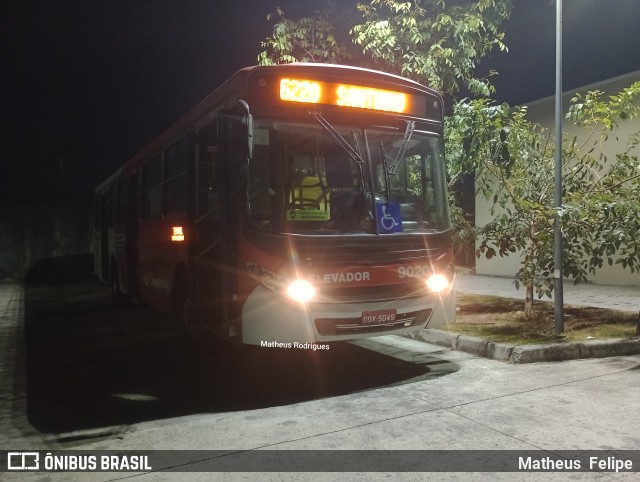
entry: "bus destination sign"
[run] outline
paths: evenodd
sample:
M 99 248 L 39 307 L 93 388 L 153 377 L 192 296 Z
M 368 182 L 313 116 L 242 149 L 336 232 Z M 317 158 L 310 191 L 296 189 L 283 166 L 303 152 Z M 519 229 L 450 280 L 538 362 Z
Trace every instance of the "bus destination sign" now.
M 281 101 L 332 105 L 397 113 L 407 113 L 412 111 L 411 95 L 403 92 L 376 88 L 365 86 L 298 78 L 281 78 L 279 93 Z

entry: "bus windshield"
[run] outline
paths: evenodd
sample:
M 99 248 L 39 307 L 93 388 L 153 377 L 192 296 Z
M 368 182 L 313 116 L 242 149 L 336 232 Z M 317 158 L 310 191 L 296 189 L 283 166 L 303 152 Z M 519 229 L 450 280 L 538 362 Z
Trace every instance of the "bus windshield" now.
M 413 124 L 391 128 L 341 125 L 324 126 L 321 122 L 297 123 L 257 120 L 254 126 L 254 154 L 249 166 L 247 189 L 247 218 L 252 226 L 262 230 L 295 234 L 377 234 L 441 232 L 450 228 L 447 199 L 442 139 L 434 134 L 413 129 Z

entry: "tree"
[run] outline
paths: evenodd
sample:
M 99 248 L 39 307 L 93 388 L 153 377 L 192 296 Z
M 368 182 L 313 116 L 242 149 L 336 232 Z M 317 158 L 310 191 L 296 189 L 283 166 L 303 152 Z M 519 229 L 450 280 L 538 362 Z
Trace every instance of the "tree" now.
M 413 79 L 448 94 L 455 94 L 462 86 L 475 95 L 488 96 L 494 90 L 488 80 L 476 77 L 475 69 L 479 61 L 485 57 L 495 48 L 505 50 L 504 33 L 500 31 L 500 24 L 510 16 L 512 9 L 512 0 L 421 0 L 403 2 L 395 0 L 371 0 L 368 5 L 362 3 L 358 7 L 365 21 L 351 30 L 354 42 L 362 47 L 364 53 L 371 57 L 379 67 Z
M 277 7 L 277 13 L 268 15 L 267 20 L 277 18 L 272 35 L 260 43 L 264 50 L 258 56 L 259 65 L 268 65 L 297 62 L 343 63 L 349 60 L 351 56 L 347 49 L 339 43 L 335 27 L 329 19 L 329 13 L 325 11 L 316 11 L 312 17 L 305 17 L 296 21 L 286 18 L 284 11 Z
M 487 99 L 457 102 L 453 114 L 447 121 L 447 142 L 452 181 L 463 172 L 476 171 L 476 190 L 491 201 L 493 220 L 485 226 L 477 227 L 477 234 L 480 242 L 476 255 L 491 258 L 497 255 L 504 256 L 519 252 L 522 259 L 521 267 L 516 274 L 516 285 L 525 285 L 525 316 L 532 317 L 534 290 L 540 298 L 545 295 L 550 296 L 553 288 L 553 187 L 554 143 L 550 132 L 526 120 L 526 109 L 492 105 Z M 619 121 L 639 115 L 640 81 L 608 100 L 603 100 L 600 91 L 574 97 L 567 117 L 576 125 L 585 129 L 582 137 L 566 137 L 563 141 L 563 206 L 559 211 L 562 220 L 564 273 L 578 283 L 607 263 L 618 263 L 632 271 L 640 269 L 640 166 L 638 159 L 640 133 L 630 138 L 624 151 L 609 160 L 602 154 L 596 155 L 599 146 L 615 133 Z
M 296 62 L 356 63 L 361 66 L 375 67 L 407 77 L 449 94 L 453 94 L 464 88 L 474 95 L 489 95 L 493 88 L 487 80 L 475 76 L 476 65 L 495 48 L 505 50 L 504 33 L 499 30 L 501 23 L 508 18 L 512 10 L 512 0 L 417 0 L 413 2 L 401 2 L 394 0 L 370 0 L 368 4 L 359 4 L 357 8 L 364 22 L 359 24 L 345 11 L 328 10 L 316 11 L 313 17 L 307 17 L 294 21 L 287 18 L 279 7 L 276 15 L 270 14 L 267 19 L 277 18 L 272 35 L 262 42 L 263 51 L 258 56 L 260 65 Z M 342 34 L 349 31 L 351 38 Z

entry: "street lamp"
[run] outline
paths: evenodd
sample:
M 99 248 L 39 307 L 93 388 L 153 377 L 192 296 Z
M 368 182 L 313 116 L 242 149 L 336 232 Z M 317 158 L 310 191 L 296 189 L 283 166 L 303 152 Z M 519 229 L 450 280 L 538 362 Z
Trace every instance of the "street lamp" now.
M 555 103 L 555 155 L 554 178 L 554 207 L 556 211 L 554 223 L 554 332 L 557 336 L 564 331 L 563 284 L 562 253 L 562 242 L 561 219 L 558 211 L 562 205 L 562 0 L 556 0 L 556 80 Z

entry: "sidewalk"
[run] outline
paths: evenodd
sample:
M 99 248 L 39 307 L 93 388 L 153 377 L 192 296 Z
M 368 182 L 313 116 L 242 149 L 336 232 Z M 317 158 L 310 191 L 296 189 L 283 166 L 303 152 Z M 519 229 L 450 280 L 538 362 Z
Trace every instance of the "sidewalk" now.
M 597 340 L 578 343 L 564 343 L 537 345 L 515 346 L 502 343 L 493 343 L 482 339 L 440 330 L 425 329 L 419 336 L 423 341 L 456 350 L 463 351 L 480 356 L 515 363 L 523 363 L 567 360 L 572 359 L 631 355 L 640 354 L 640 338 L 625 340 Z M 588 306 L 640 313 L 640 288 L 582 284 L 574 285 L 570 282 L 564 282 L 564 305 Z M 523 289 L 517 290 L 511 278 L 458 274 L 456 278 L 456 292 L 492 295 L 513 298 L 524 298 Z
M 638 313 L 640 309 L 640 287 L 626 287 L 599 285 L 584 283 L 575 285 L 570 281 L 564 281 L 563 286 L 564 304 L 569 305 L 598 307 Z M 511 298 L 525 298 L 524 287 L 521 286 L 518 291 L 515 287 L 514 280 L 510 278 L 488 276 L 457 274 L 456 279 L 456 291 L 464 293 L 486 294 Z M 541 301 L 553 301 L 544 296 Z
M 14 404 L 26 404 L 25 387 L 26 383 L 25 366 L 25 358 L 22 351 L 24 343 L 19 337 L 22 332 L 22 318 L 24 314 L 23 305 L 23 288 L 18 282 L 3 282 L 0 285 L 0 376 L 2 391 L 0 395 L 0 427 L 4 428 L 0 434 L 0 447 L 8 447 L 11 439 L 15 440 L 22 436 L 22 422 L 26 420 L 26 415 L 18 420 L 13 411 Z
M 21 308 L 22 296 L 22 286 L 16 282 L 4 282 L 0 282 L 0 326 L 5 327 L 16 327 L 19 323 L 19 317 Z

